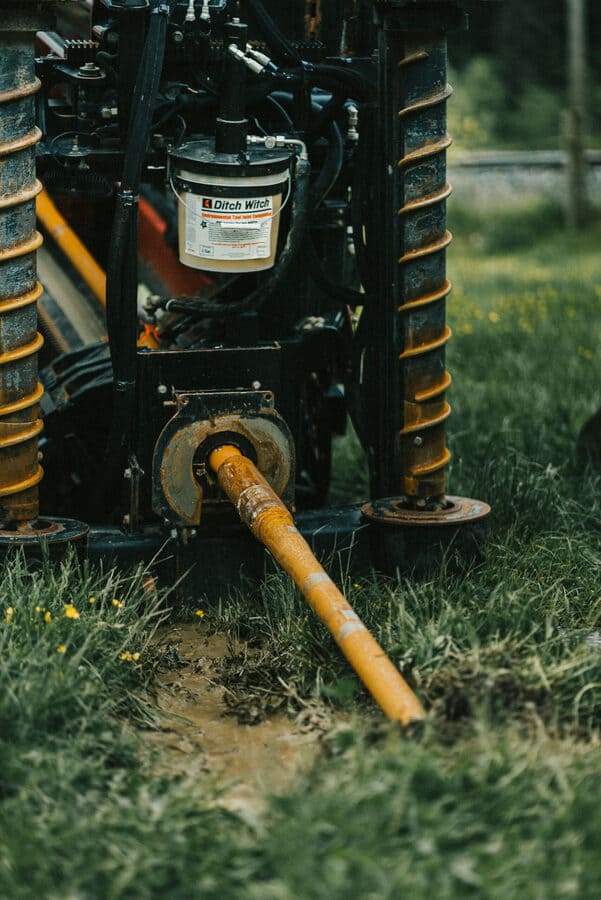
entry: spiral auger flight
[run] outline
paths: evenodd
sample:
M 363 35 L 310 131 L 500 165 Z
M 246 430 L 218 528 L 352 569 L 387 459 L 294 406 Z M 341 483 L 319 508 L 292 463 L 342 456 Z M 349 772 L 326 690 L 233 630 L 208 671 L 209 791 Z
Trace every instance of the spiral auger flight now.
M 43 429 L 40 411 L 44 390 L 38 379 L 38 355 L 43 345 L 42 335 L 38 331 L 38 303 L 44 291 L 37 277 L 36 252 L 44 240 L 36 227 L 36 199 L 43 187 L 36 176 L 36 146 L 43 136 L 37 124 L 36 97 L 42 84 L 36 75 L 35 33 L 54 24 L 51 0 L 23 0 L 19 3 L 0 0 L 0 561 L 8 548 L 22 548 L 28 558 L 39 560 L 40 553 L 47 552 L 51 558 L 62 559 L 69 546 L 85 547 L 88 527 L 76 520 L 39 517 L 39 485 L 43 477 L 39 448 L 39 437 Z
M 18 528 L 38 518 L 38 485 L 44 475 L 38 459 L 38 437 L 42 430 L 39 405 L 43 390 L 38 381 L 37 355 L 44 341 L 37 330 L 37 303 L 43 288 L 37 280 L 35 254 L 43 239 L 36 227 L 36 197 L 43 187 L 36 177 L 35 148 L 42 135 L 35 123 L 35 95 L 41 85 L 35 75 L 34 48 L 30 35 L 15 31 L 4 36 L 0 69 L 0 525 Z M 19 66 L 13 65 L 18 56 Z
M 446 422 L 452 410 L 446 396 L 452 380 L 446 368 L 446 346 L 452 334 L 446 319 L 446 300 L 452 288 L 446 274 L 446 249 L 453 238 L 446 225 L 446 202 L 452 191 L 447 179 L 446 152 L 452 141 L 447 132 L 447 102 L 453 92 L 447 81 L 447 30 L 462 26 L 463 12 L 455 0 L 375 0 L 379 40 L 380 96 L 385 115 L 381 133 L 383 163 L 380 193 L 385 213 L 389 202 L 394 205 L 394 215 L 386 217 L 381 238 L 381 272 L 378 301 L 382 335 L 377 362 L 386 411 L 372 456 L 377 477 L 371 483 L 382 493 L 362 508 L 366 520 L 378 526 L 376 544 L 384 547 L 383 566 L 388 568 L 402 559 L 405 538 L 417 525 L 422 533 L 418 545 L 427 545 L 421 526 L 431 526 L 434 543 L 452 528 L 484 518 L 491 510 L 485 502 L 446 495 L 446 475 L 451 455 L 446 443 Z M 395 466 L 380 466 L 377 459 L 394 459 Z
M 446 200 L 452 190 L 446 179 L 446 150 L 452 141 L 446 132 L 446 103 L 453 90 L 445 82 L 433 94 L 417 72 L 420 66 L 434 65 L 442 70 L 437 80 L 442 81 L 444 63 L 431 58 L 442 53 L 439 47 L 407 55 L 399 62 L 405 103 L 398 113 L 401 151 L 398 162 L 400 198 L 398 213 L 400 245 L 399 257 L 401 298 L 398 308 L 402 346 L 400 355 L 401 377 L 404 392 L 401 437 L 401 458 L 404 492 L 412 506 L 432 508 L 444 501 L 446 468 L 451 457 L 445 439 L 445 423 L 451 411 L 445 395 L 452 380 L 445 367 L 445 347 L 452 333 L 446 323 L 445 305 L 451 286 L 445 274 L 445 251 L 452 238 L 446 227 Z

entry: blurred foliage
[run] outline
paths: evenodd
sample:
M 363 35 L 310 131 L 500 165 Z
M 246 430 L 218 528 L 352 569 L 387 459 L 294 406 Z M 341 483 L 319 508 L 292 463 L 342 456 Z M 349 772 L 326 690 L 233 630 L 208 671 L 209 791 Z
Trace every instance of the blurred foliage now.
M 508 105 L 506 91 L 497 62 L 488 56 L 477 56 L 468 62 L 462 71 L 450 71 L 450 80 L 455 90 L 453 101 L 449 107 L 449 129 L 458 148 L 462 150 L 473 150 L 495 147 L 545 149 L 557 147 L 560 141 L 561 96 L 540 84 L 529 85 L 522 92 L 514 109 Z
M 452 132 L 462 149 L 480 149 L 488 147 L 517 147 L 545 149 L 560 146 L 560 114 L 566 103 L 567 65 L 566 33 L 566 0 L 503 0 L 485 3 L 480 0 L 465 0 L 470 25 L 468 31 L 452 34 L 449 41 L 449 56 L 454 76 L 455 98 L 450 111 Z M 594 144 L 601 140 L 601 56 L 593 51 L 601 41 L 601 3 L 588 2 L 587 7 L 588 72 L 589 78 L 588 95 L 589 110 L 587 128 Z

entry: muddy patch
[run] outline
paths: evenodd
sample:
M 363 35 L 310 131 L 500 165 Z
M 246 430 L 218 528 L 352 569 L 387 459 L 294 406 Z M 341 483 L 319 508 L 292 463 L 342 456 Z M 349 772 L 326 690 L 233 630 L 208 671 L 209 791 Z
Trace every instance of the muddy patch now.
M 231 648 L 223 635 L 207 634 L 199 624 L 184 624 L 165 628 L 160 637 L 162 664 L 159 671 L 157 698 L 162 714 L 159 730 L 149 737 L 159 747 L 167 769 L 195 774 L 214 776 L 223 787 L 223 802 L 230 807 L 251 814 L 261 805 L 261 797 L 285 787 L 299 770 L 310 763 L 318 751 L 320 738 L 331 725 L 330 717 L 324 710 L 307 708 L 294 719 L 284 714 L 286 699 L 285 692 L 276 700 L 270 699 L 266 705 L 250 697 L 247 704 L 232 706 L 230 689 L 222 683 L 222 674 L 227 670 L 226 682 L 232 678 L 231 659 L 258 653 L 242 645 Z

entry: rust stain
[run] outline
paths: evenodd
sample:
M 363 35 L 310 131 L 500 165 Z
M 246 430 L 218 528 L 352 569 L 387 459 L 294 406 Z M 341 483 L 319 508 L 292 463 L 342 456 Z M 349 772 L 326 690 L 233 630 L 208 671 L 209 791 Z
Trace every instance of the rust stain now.
M 39 78 L 35 78 L 32 82 L 0 92 L 0 104 L 6 103 L 21 99 L 36 93 L 41 89 L 41 82 Z
M 446 102 L 453 93 L 451 85 L 447 84 L 444 90 L 435 93 L 429 97 L 425 98 L 405 107 L 398 112 L 398 118 L 401 119 L 411 114 L 425 110 Z

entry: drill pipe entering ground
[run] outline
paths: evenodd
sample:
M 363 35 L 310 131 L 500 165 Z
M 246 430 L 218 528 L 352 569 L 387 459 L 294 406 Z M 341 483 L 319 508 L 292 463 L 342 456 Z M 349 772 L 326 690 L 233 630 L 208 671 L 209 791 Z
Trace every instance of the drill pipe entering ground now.
M 405 726 L 425 718 L 425 712 L 420 702 L 391 661 L 319 563 L 307 543 L 296 528 L 291 514 L 252 462 L 233 446 L 225 445 L 211 452 L 208 463 L 217 475 L 219 484 L 236 508 L 242 521 L 259 541 L 263 543 L 278 563 L 292 578 L 312 608 L 329 630 L 349 662 L 378 705 L 390 719 L 398 720 Z

